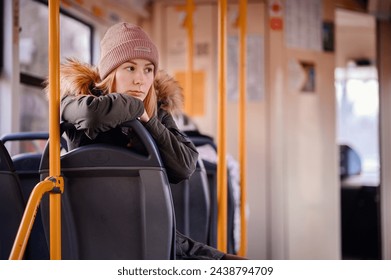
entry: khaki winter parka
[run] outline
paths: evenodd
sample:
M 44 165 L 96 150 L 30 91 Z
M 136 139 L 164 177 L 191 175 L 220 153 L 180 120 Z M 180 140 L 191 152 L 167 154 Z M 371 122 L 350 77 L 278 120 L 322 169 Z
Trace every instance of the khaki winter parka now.
M 126 94 L 118 93 L 104 94 L 94 88 L 96 83 L 100 81 L 99 75 L 96 68 L 79 62 L 75 60 L 70 60 L 60 67 L 61 102 L 61 120 L 71 123 L 75 126 L 76 131 L 68 135 L 70 149 L 93 143 L 104 143 L 139 149 L 142 145 L 136 136 L 131 131 L 118 127 L 122 123 L 140 117 L 144 111 L 144 106 L 142 101 Z M 158 147 L 167 172 L 168 178 L 171 183 L 177 183 L 188 178 L 194 172 L 199 154 L 192 142 L 177 127 L 171 113 L 180 109 L 182 98 L 182 93 L 178 83 L 165 73 L 160 71 L 156 76 L 154 84 L 158 101 L 158 111 L 157 116 L 153 116 L 144 125 L 154 139 Z

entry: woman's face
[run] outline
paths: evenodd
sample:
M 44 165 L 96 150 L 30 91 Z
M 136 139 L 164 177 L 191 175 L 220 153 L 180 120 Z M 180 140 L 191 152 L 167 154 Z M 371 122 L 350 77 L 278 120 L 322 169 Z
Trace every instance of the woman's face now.
M 125 93 L 139 99 L 143 101 L 145 99 L 154 80 L 154 65 L 150 61 L 143 59 L 133 59 L 129 61 L 124 63 L 117 68 L 115 76 L 115 91 L 118 93 Z

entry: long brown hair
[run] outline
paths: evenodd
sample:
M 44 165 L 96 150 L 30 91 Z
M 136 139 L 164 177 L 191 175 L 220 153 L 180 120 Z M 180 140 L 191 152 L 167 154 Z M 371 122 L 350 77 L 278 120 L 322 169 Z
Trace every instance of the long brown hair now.
M 154 87 L 154 83 L 152 83 L 147 95 L 143 102 L 144 103 L 144 107 L 149 117 L 154 117 L 157 113 L 157 99 L 156 92 Z M 96 89 L 100 90 L 104 93 L 102 94 L 104 95 L 115 92 L 116 91 L 115 86 L 115 79 L 116 69 L 111 72 L 111 73 L 107 75 L 107 77 L 100 82 L 95 85 Z

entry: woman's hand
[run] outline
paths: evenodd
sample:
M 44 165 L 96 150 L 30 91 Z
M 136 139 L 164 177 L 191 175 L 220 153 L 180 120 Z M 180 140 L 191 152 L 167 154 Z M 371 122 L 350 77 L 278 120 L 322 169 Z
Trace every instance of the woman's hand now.
M 144 113 L 139 117 L 139 120 L 143 123 L 147 123 L 149 120 L 150 119 L 146 111 L 144 109 Z

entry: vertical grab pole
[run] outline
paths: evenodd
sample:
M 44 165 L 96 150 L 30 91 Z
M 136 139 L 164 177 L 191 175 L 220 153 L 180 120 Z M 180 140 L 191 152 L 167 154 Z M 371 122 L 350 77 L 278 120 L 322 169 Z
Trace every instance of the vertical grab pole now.
M 190 97 L 193 91 L 193 54 L 194 38 L 193 19 L 194 5 L 193 0 L 187 0 L 186 9 L 186 20 L 185 24 L 187 31 L 188 52 L 187 53 L 187 65 L 186 80 L 185 87 L 186 85 L 185 94 L 185 112 L 191 115 L 192 114 L 192 110 L 191 106 Z
M 60 177 L 60 142 L 59 115 L 60 103 L 59 88 L 60 84 L 59 73 L 59 63 L 60 49 L 59 45 L 60 41 L 59 20 L 59 0 L 49 0 L 48 4 L 49 8 L 48 28 L 49 30 L 48 39 L 49 61 L 49 145 L 49 176 L 55 178 Z M 61 259 L 61 194 L 51 192 L 50 197 L 50 258 L 56 260 Z
M 218 97 L 218 155 L 217 174 L 218 176 L 217 181 L 218 203 L 218 233 L 217 248 L 223 252 L 227 252 L 227 174 L 226 151 L 226 35 L 227 25 L 226 21 L 227 7 L 227 0 L 219 0 L 218 5 L 218 45 L 219 49 L 218 62 L 218 89 L 219 93 Z
M 241 256 L 245 256 L 247 251 L 247 232 L 246 209 L 247 192 L 246 185 L 246 121 L 246 79 L 247 65 L 246 61 L 247 57 L 246 48 L 247 20 L 247 0 L 240 0 L 239 7 L 239 35 L 240 39 L 239 60 L 239 140 L 239 154 L 240 172 L 240 176 L 241 198 L 240 197 L 241 235 L 240 246 L 238 254 Z

